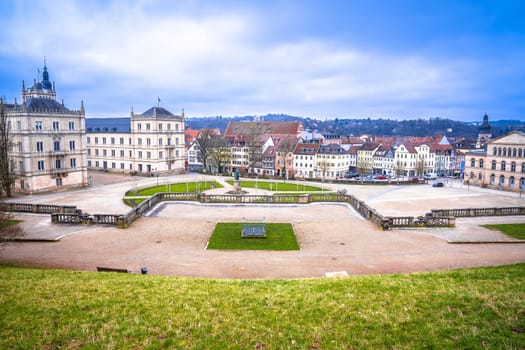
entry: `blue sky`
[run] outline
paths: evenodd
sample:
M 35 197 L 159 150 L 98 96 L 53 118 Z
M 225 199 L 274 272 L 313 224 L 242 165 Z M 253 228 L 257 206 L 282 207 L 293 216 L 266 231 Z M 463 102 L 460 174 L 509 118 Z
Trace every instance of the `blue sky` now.
M 58 100 L 64 99 L 66 106 L 76 109 L 84 99 L 87 117 L 128 116 L 131 108 L 140 113 L 157 104 L 158 96 L 161 106 L 177 113 L 184 107 L 187 116 L 226 116 L 283 113 L 323 119 L 327 118 L 378 117 L 401 119 L 439 117 L 478 122 L 486 112 L 492 119 L 525 119 L 525 1 L 432 1 L 373 0 L 351 1 L 132 1 L 7 1 L 0 1 L 0 94 L 10 102 L 20 98 L 21 80 L 31 86 L 45 55 L 51 79 L 56 82 Z

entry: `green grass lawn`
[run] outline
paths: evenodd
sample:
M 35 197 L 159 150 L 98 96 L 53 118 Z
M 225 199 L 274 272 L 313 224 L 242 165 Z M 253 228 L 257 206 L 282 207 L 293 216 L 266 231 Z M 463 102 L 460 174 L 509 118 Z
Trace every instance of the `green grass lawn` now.
M 300 250 L 291 224 L 283 223 L 266 223 L 266 238 L 241 238 L 242 227 L 242 223 L 217 223 L 211 237 L 208 245 L 208 249 L 250 250 Z
M 22 222 L 22 220 L 14 219 L 9 219 L 6 221 L 7 225 L 8 226 L 12 226 L 18 224 Z
M 273 191 L 277 192 L 278 191 L 322 191 L 322 188 L 318 187 L 301 184 L 297 183 L 279 182 L 260 181 L 246 180 L 240 180 L 241 187 L 248 188 L 257 188 L 265 190 Z M 228 179 L 227 183 L 233 186 L 233 181 Z
M 166 184 L 139 189 L 135 192 L 136 191 L 128 191 L 127 196 L 150 196 L 155 194 L 159 192 L 193 192 L 197 191 L 201 192 L 213 188 L 219 188 L 223 187 L 220 183 L 213 181 L 208 181 L 206 182 L 203 181 L 199 182 L 175 183 L 170 184 Z
M 483 225 L 483 226 L 494 230 L 498 230 L 507 235 L 511 237 L 523 240 L 525 240 L 525 223 L 520 223 L 518 224 L 501 224 Z
M 385 275 L 330 279 L 270 280 L 223 280 L 161 277 L 149 275 L 43 270 L 0 266 L 0 349 L 288 349 L 525 349 L 525 264 L 511 266 L 416 274 Z

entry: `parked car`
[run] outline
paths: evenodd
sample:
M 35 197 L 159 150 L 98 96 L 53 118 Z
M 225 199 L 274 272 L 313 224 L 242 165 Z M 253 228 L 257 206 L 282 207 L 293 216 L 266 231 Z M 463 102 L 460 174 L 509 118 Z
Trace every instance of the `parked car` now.
M 444 187 L 444 183 L 442 182 L 437 182 L 433 183 L 432 187 Z
M 413 177 L 411 178 L 410 178 L 409 182 L 412 183 L 419 183 L 419 178 L 417 177 Z
M 378 180 L 386 180 L 387 178 L 387 177 L 383 175 L 379 175 L 375 178 Z

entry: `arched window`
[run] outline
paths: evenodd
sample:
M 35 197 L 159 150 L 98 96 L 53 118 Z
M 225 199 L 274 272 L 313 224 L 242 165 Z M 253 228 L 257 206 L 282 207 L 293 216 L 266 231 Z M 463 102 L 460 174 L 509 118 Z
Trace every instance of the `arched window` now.
M 509 147 L 507 151 L 507 154 L 510 158 L 512 155 L 512 149 Z
M 498 149 L 498 156 L 501 156 L 502 154 L 502 150 L 500 146 Z
M 495 146 L 493 149 L 493 155 L 496 156 L 497 154 L 497 149 Z
M 515 186 L 515 179 L 512 175 L 509 179 L 509 187 L 514 188 Z
M 503 171 L 507 170 L 506 169 L 506 162 L 504 161 L 501 162 L 501 168 L 499 168 Z
M 471 165 L 470 165 L 473 169 L 475 166 L 475 158 L 472 158 L 471 161 Z
M 521 170 L 522 173 L 525 173 L 525 163 L 522 163 Z
M 490 184 L 493 185 L 495 184 L 495 176 L 496 175 L 492 174 L 490 176 Z
M 503 149 L 503 153 L 502 156 L 506 156 L 507 154 L 505 146 Z
M 499 184 L 502 186 L 504 186 L 505 182 L 505 176 L 503 175 L 501 175 L 499 179 Z
M 525 178 L 521 177 L 523 178 L 520 178 L 520 189 L 525 189 Z
M 522 157 L 522 150 L 520 147 L 518 150 L 518 157 Z
M 479 161 L 479 168 L 483 168 L 484 162 L 483 158 L 482 160 L 481 158 Z
M 515 162 L 511 162 L 511 172 L 515 172 L 516 170 L 516 164 Z
M 482 175 L 481 171 L 478 175 L 478 179 L 481 180 L 482 180 Z
M 491 169 L 494 170 L 496 169 L 496 162 L 494 159 L 491 163 Z
M 517 149 L 515 148 L 513 148 L 512 156 L 515 157 L 517 156 Z

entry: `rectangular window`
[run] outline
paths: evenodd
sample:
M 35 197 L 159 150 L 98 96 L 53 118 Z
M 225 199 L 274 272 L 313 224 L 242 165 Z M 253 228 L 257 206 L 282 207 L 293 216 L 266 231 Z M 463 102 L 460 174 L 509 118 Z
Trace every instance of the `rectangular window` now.
M 120 150 L 120 157 L 123 158 L 124 158 L 124 150 Z
M 87 142 L 89 145 L 91 140 L 90 137 L 87 137 Z
M 88 167 L 91 167 L 92 165 L 91 160 L 88 160 Z
M 17 129 L 20 130 L 21 128 L 21 121 L 17 121 L 16 123 L 17 125 Z M 8 127 L 9 129 L 11 128 L 10 123 L 8 123 Z
M 175 138 L 175 144 L 178 145 L 179 145 L 179 139 L 177 138 Z
M 91 149 L 87 149 L 87 154 L 88 156 L 91 155 Z
M 115 138 L 113 137 L 111 137 L 111 144 L 115 144 Z
M 102 143 L 105 144 L 107 143 L 107 141 L 106 137 L 103 137 L 102 139 Z
M 99 150 L 97 149 L 95 149 L 95 156 L 98 156 L 99 154 Z
M 137 143 L 138 141 L 138 145 L 142 145 L 142 139 L 140 138 L 138 138 Z
M 142 157 L 142 151 L 139 151 L 138 154 L 138 158 L 141 159 Z
M 76 168 L 76 158 L 71 158 L 70 161 L 70 167 L 72 168 Z
M 36 146 L 37 152 L 43 152 L 44 150 L 44 146 L 43 142 L 39 141 L 40 142 L 36 142 Z
M 171 145 L 171 138 L 168 138 L 167 141 L 167 145 Z
M 71 151 L 75 150 L 75 141 L 69 141 L 69 144 L 70 150 L 73 150 Z
M 54 141 L 54 151 L 60 151 L 60 142 L 58 141 Z
M 124 143 L 124 139 L 122 136 L 120 139 L 120 144 L 123 145 Z
M 150 125 L 148 122 L 146 125 L 146 129 L 149 130 L 150 130 Z
M 107 151 L 105 148 L 103 151 L 103 156 L 107 156 Z
M 163 153 L 161 150 L 159 153 L 159 159 L 162 159 L 163 157 Z
M 147 154 L 147 159 L 151 159 L 151 152 L 148 151 Z
M 141 124 L 140 122 L 137 126 L 138 130 L 141 130 Z
M 111 156 L 114 157 L 115 157 L 116 153 L 117 152 L 113 149 L 112 151 L 111 149 Z
M 146 142 L 148 147 L 149 146 L 151 145 L 151 139 L 149 138 L 148 137 L 146 141 L 148 142 Z
M 44 171 L 45 169 L 45 162 L 44 160 L 40 160 L 37 162 L 38 170 L 39 171 Z
M 112 169 L 115 169 L 116 168 L 116 164 L 117 163 L 113 162 L 111 164 Z
M 61 161 L 60 159 L 56 159 L 55 162 L 55 169 L 61 169 Z
M 158 127 L 159 131 L 162 131 L 163 130 L 163 126 L 162 123 L 159 123 Z
M 69 130 L 75 130 L 75 123 L 71 121 L 68 123 Z
M 124 163 L 120 163 L 120 168 L 123 169 L 124 169 Z
M 35 129 L 38 130 L 42 130 L 42 121 L 35 121 Z
M 163 139 L 161 138 L 159 138 L 159 146 L 162 146 L 163 142 Z
M 98 144 L 98 137 L 95 137 L 95 144 Z
M 53 130 L 59 130 L 59 122 L 57 121 L 53 121 L 52 126 L 53 124 Z

